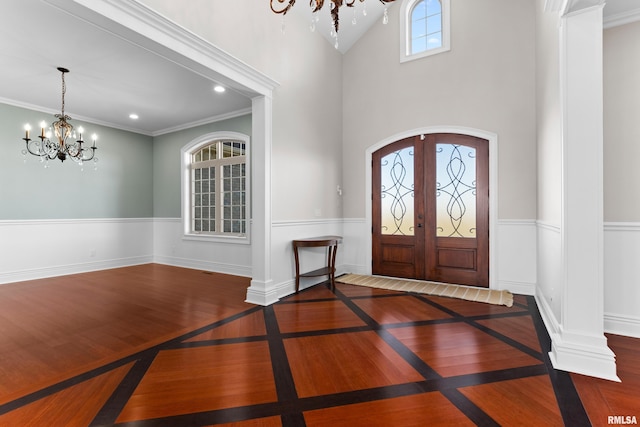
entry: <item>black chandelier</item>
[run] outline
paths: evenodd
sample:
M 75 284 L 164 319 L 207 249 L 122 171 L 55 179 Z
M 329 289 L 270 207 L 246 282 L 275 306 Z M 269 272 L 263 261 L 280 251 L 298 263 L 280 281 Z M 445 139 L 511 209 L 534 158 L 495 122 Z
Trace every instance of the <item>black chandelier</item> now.
M 357 0 L 331 0 L 331 14 L 335 33 L 337 34 L 339 30 L 339 10 L 343 5 L 349 7 L 353 7 Z M 285 15 L 294 5 L 297 0 L 270 0 L 270 6 L 272 11 L 277 14 L 281 14 Z M 309 4 L 313 13 L 318 12 L 323 6 L 326 0 L 310 0 Z M 378 0 L 383 4 L 392 2 L 396 0 Z M 280 3 L 280 6 L 274 6 L 274 2 Z M 362 3 L 365 0 L 358 0 Z M 282 4 L 286 2 L 286 6 Z
M 74 127 L 69 123 L 70 117 L 65 114 L 65 96 L 66 90 L 65 75 L 69 70 L 62 67 L 57 67 L 58 71 L 62 73 L 62 100 L 61 113 L 54 116 L 59 120 L 53 122 L 47 130 L 47 125 L 44 121 L 40 123 L 41 128 L 41 132 L 39 136 L 39 141 L 30 139 L 30 133 L 31 127 L 29 124 L 25 125 L 25 137 L 21 139 L 25 140 L 26 148 L 22 152 L 25 157 L 27 153 L 40 157 L 44 161 L 52 160 L 57 158 L 62 162 L 68 158 L 80 164 L 85 161 L 92 161 L 97 162 L 95 155 L 97 149 L 96 144 L 97 136 L 93 133 L 92 138 L 93 145 L 89 148 L 84 148 L 83 133 L 84 131 L 82 127 L 78 127 L 78 133 L 74 132 Z M 55 136 L 52 140 L 52 129 Z M 69 139 L 70 137 L 77 140 Z

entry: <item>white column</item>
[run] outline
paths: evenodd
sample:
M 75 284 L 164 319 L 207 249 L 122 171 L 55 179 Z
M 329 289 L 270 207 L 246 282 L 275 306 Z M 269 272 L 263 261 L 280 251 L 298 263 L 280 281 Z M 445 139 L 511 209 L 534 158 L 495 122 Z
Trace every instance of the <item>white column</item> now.
M 247 291 L 246 302 L 261 305 L 269 305 L 279 300 L 278 296 L 272 280 L 271 251 L 272 211 L 271 207 L 272 193 L 271 185 L 272 121 L 272 98 L 265 96 L 259 96 L 252 99 L 252 191 L 252 223 L 251 227 L 252 251 L 252 277 L 251 284 Z
M 602 19 L 603 5 L 596 5 L 565 14 L 561 21 L 561 54 L 560 61 L 563 123 L 562 148 L 562 218 L 561 229 L 563 277 L 560 328 L 552 337 L 551 361 L 556 369 L 564 370 L 612 380 L 619 380 L 616 374 L 615 356 L 608 346 L 604 335 L 603 234 L 603 94 Z

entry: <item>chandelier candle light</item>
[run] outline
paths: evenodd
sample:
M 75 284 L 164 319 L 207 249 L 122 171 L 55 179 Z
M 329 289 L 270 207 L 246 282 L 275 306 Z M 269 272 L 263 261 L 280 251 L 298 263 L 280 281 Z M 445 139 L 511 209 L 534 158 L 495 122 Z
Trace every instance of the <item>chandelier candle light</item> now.
M 353 7 L 357 0 L 330 0 L 331 4 L 331 15 L 333 22 L 332 34 L 336 39 L 336 49 L 337 47 L 337 36 L 339 29 L 339 10 L 341 6 Z M 295 4 L 296 0 L 270 0 L 270 6 L 272 11 L 277 14 L 281 14 L 284 16 Z M 321 10 L 326 0 L 310 0 L 309 4 L 314 14 L 320 10 Z M 396 0 L 378 0 L 384 4 L 393 2 Z M 386 8 L 383 22 L 386 24 L 388 20 Z M 312 32 L 315 28 L 315 24 L 312 24 Z M 364 0 L 358 0 L 363 4 Z
M 26 148 L 21 152 L 26 156 L 27 152 L 33 155 L 40 157 L 43 162 L 57 158 L 62 162 L 69 158 L 81 165 L 85 161 L 93 160 L 96 163 L 98 159 L 95 157 L 97 136 L 93 133 L 92 138 L 92 145 L 89 149 L 84 147 L 83 135 L 84 129 L 79 126 L 76 142 L 67 141 L 68 137 L 76 138 L 76 133 L 72 125 L 68 121 L 72 119 L 65 114 L 65 96 L 66 90 L 65 75 L 69 70 L 62 67 L 57 67 L 58 71 L 62 73 L 62 99 L 61 114 L 54 114 L 57 119 L 47 130 L 47 125 L 44 121 L 40 123 L 41 131 L 39 137 L 40 141 L 30 139 L 30 133 L 31 127 L 29 124 L 25 125 L 25 136 L 23 139 L 26 144 Z M 57 139 L 52 139 L 51 127 Z

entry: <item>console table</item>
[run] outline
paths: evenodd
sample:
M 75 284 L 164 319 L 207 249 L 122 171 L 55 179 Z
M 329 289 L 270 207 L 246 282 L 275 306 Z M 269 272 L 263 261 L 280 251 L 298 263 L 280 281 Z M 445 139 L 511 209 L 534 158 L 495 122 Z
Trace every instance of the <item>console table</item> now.
M 330 282 L 331 288 L 335 290 L 335 262 L 338 244 L 342 241 L 342 236 L 321 236 L 319 237 L 315 237 L 293 240 L 293 247 L 295 260 L 296 276 L 296 293 L 299 291 L 300 277 L 310 277 L 327 276 Z M 300 272 L 298 248 L 302 247 L 328 247 L 327 266 L 316 270 L 301 274 Z

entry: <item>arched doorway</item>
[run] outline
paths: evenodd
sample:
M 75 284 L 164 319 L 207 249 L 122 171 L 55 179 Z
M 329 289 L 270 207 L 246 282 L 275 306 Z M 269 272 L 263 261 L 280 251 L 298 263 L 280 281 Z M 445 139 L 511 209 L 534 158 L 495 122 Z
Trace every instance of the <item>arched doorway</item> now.
M 434 133 L 408 137 L 389 144 L 372 153 L 372 273 L 381 275 L 422 279 L 489 287 L 489 141 L 479 137 L 450 133 Z

